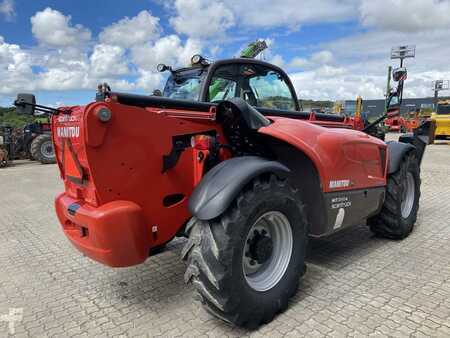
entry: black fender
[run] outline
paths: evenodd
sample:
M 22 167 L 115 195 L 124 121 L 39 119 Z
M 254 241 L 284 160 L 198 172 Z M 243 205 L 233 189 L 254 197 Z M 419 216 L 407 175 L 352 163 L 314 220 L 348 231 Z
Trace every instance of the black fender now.
M 222 162 L 211 169 L 202 179 L 193 192 L 189 200 L 189 210 L 191 214 L 201 220 L 209 220 L 219 216 L 227 209 L 233 200 L 245 186 L 254 178 L 266 172 L 272 172 L 282 176 L 287 174 L 291 171 L 287 167 L 280 163 L 255 156 L 244 156 L 230 159 Z
M 253 130 L 257 130 L 262 127 L 267 126 L 272 122 L 268 119 L 262 114 L 252 106 L 250 105 L 244 100 L 241 98 L 235 97 L 228 100 L 223 101 L 218 104 L 216 118 L 217 123 L 223 123 L 226 114 L 226 110 L 230 109 L 238 111 L 246 123 L 249 129 Z
M 394 173 L 398 171 L 402 160 L 405 155 L 412 151 L 415 151 L 416 147 L 410 143 L 406 143 L 400 142 L 393 141 L 387 142 L 388 154 L 389 158 L 388 167 L 388 174 Z

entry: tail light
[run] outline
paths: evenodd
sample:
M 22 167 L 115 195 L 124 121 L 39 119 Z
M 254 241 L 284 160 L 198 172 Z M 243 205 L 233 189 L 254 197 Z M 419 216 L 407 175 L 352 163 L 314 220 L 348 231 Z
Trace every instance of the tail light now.
M 191 145 L 194 149 L 201 150 L 210 150 L 214 148 L 215 144 L 215 138 L 211 136 L 205 135 L 196 135 L 191 138 Z

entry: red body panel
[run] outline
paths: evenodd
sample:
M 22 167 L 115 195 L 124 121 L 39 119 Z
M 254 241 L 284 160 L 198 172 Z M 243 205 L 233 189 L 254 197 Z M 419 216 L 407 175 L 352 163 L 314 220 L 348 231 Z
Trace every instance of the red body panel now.
M 386 144 L 380 140 L 358 131 L 333 128 L 325 128 L 313 125 L 305 121 L 280 118 L 272 118 L 275 122 L 267 127 L 260 128 L 259 132 L 282 140 L 294 146 L 305 153 L 315 164 L 321 179 L 323 192 L 348 190 L 349 186 L 335 189 L 330 188 L 330 182 L 335 181 L 350 180 L 350 188 L 355 189 L 383 186 L 386 182 L 385 172 L 381 171 L 384 166 L 380 161 L 387 159 L 380 156 L 380 149 L 386 150 Z
M 66 234 L 78 249 L 90 257 L 110 266 L 127 266 L 142 262 L 148 255 L 150 248 L 163 244 L 172 239 L 176 233 L 190 217 L 187 207 L 188 197 L 197 183 L 199 167 L 193 163 L 197 157 L 193 148 L 186 149 L 181 155 L 176 167 L 162 174 L 161 157 L 170 153 L 172 146 L 172 136 L 180 134 L 199 133 L 203 131 L 219 130 L 208 113 L 193 113 L 194 119 L 187 114 L 180 118 L 170 116 L 171 111 L 166 111 L 138 108 L 110 102 L 92 104 L 86 107 L 75 108 L 70 115 L 61 115 L 53 117 L 53 128 L 56 154 L 65 186 L 65 193 L 56 199 L 56 207 L 58 216 Z M 64 142 L 70 142 L 83 171 L 84 179 L 82 184 L 71 181 L 65 174 L 63 159 Z M 176 204 L 165 207 L 162 202 L 166 196 L 173 194 L 183 194 L 184 198 Z M 108 108 L 112 113 L 112 119 L 106 123 L 99 122 L 96 113 L 102 108 Z M 68 213 L 67 208 L 74 202 L 81 206 L 73 217 Z M 82 237 L 75 234 L 82 227 L 87 228 L 88 236 Z M 112 207 L 120 207 L 120 214 Z M 145 258 L 141 252 L 146 252 Z
M 162 167 L 162 156 L 170 154 L 173 147 L 173 136 L 216 132 L 219 143 L 226 143 L 220 125 L 214 121 L 214 107 L 208 112 L 183 111 L 154 108 L 141 108 L 119 104 L 110 99 L 106 102 L 93 103 L 85 107 L 71 107 L 71 114 L 62 114 L 52 117 L 52 129 L 58 163 L 65 186 L 65 192 L 57 197 L 55 203 L 58 217 L 66 235 L 77 248 L 89 257 L 102 263 L 114 267 L 135 265 L 144 261 L 148 256 L 151 249 L 170 241 L 190 218 L 187 206 L 189 196 L 202 177 L 203 169 L 199 154 L 201 150 L 188 146 L 181 154 L 175 167 L 163 172 Z M 273 124 L 259 129 L 260 133 L 287 142 L 306 154 L 313 162 L 319 172 L 322 192 L 337 191 L 384 186 L 386 181 L 384 172 L 386 144 L 359 131 L 350 130 L 351 120 L 343 123 L 271 117 Z M 101 122 L 98 116 L 99 111 L 106 108 L 112 113 L 110 121 Z M 164 202 L 167 196 L 182 196 L 175 202 L 167 206 Z M 333 186 L 333 182 L 347 181 L 348 186 Z M 75 177 L 78 170 L 82 172 L 82 181 Z M 222 154 L 221 159 L 226 159 L 230 154 Z

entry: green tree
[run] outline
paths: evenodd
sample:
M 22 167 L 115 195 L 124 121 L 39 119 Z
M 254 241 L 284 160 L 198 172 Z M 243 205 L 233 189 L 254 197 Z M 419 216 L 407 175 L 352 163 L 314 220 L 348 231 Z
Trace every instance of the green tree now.
M 18 128 L 22 127 L 26 124 L 34 121 L 37 119 L 33 116 L 25 115 L 18 115 L 16 111 L 15 107 L 10 107 L 6 108 L 4 107 L 0 107 L 0 125 L 9 125 L 15 128 Z

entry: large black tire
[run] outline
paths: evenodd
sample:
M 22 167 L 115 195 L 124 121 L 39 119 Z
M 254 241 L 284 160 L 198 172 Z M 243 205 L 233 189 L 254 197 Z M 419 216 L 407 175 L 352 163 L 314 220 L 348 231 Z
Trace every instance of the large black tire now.
M 417 159 L 413 152 L 404 157 L 399 170 L 388 177 L 387 184 L 385 201 L 381 211 L 378 215 L 369 220 L 370 229 L 377 235 L 387 238 L 399 240 L 408 236 L 412 231 L 417 218 L 418 208 L 419 210 L 420 188 L 421 181 L 420 176 L 420 167 Z
M 30 151 L 32 158 L 44 164 L 51 164 L 56 163 L 56 158 L 51 137 L 51 135 L 47 134 L 41 134 L 34 139 L 31 144 Z
M 298 191 L 291 186 L 287 180 L 279 180 L 274 175 L 256 179 L 244 189 L 224 214 L 211 221 L 201 221 L 193 217 L 186 228 L 189 239 L 182 252 L 182 257 L 188 264 L 184 280 L 193 284 L 203 305 L 212 314 L 232 324 L 252 329 L 271 321 L 277 313 L 284 311 L 288 305 L 288 301 L 297 291 L 300 277 L 306 272 L 305 261 L 308 228 L 304 208 Z M 289 224 L 283 222 L 285 230 L 289 227 L 293 241 L 283 241 L 285 247 L 290 247 L 290 257 L 285 260 L 283 272 L 278 274 L 280 279 L 272 279 L 272 286 L 265 284 L 267 290 L 260 289 L 264 284 L 254 284 L 255 271 L 247 275 L 244 271 L 248 266 L 248 261 L 252 266 L 253 255 L 259 248 L 249 254 L 252 245 L 264 247 L 262 239 L 265 231 L 255 232 L 255 226 L 266 215 L 281 215 L 287 219 Z M 272 270 L 268 268 L 281 256 L 277 254 L 276 236 L 271 232 L 273 246 L 265 258 L 258 256 L 256 264 L 261 264 L 258 271 L 281 271 L 276 268 Z M 279 218 L 274 224 L 281 222 Z

